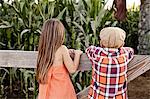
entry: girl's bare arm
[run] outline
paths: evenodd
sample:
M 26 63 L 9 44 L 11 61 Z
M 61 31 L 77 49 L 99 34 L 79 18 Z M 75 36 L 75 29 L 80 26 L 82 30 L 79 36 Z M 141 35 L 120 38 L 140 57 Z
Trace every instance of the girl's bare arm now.
M 66 67 L 70 73 L 74 73 L 77 69 L 79 65 L 80 57 L 80 56 L 82 53 L 82 51 L 78 50 L 74 50 L 75 56 L 73 61 L 70 56 L 69 51 L 66 46 L 64 46 L 62 47 L 63 61 Z

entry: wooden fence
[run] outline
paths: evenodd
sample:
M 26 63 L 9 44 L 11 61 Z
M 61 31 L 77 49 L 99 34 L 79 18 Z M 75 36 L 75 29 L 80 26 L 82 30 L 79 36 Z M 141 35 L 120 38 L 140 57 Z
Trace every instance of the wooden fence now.
M 38 52 L 36 51 L 24 51 L 8 50 L 0 50 L 0 67 L 9 67 L 26 68 L 36 68 L 36 61 Z M 127 71 L 128 78 L 128 82 L 129 82 L 139 76 L 144 73 L 150 69 L 150 56 L 148 55 L 135 55 L 133 59 L 128 65 L 128 73 Z M 86 54 L 82 54 L 79 67 L 78 70 L 82 71 L 86 71 L 91 70 L 91 63 L 87 57 Z M 77 94 L 78 99 L 85 99 L 87 98 L 88 90 L 89 87 L 87 87 L 87 88 Z

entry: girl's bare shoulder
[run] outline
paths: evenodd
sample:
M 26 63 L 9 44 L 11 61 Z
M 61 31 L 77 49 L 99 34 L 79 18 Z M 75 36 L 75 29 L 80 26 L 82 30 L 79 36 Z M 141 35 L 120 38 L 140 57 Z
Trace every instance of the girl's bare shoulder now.
M 62 53 L 68 51 L 68 49 L 65 45 L 61 45 L 61 47 L 59 49 Z
M 62 45 L 57 49 L 56 54 L 62 54 L 68 51 L 68 48 L 64 45 Z
M 67 50 L 68 49 L 65 45 L 61 45 L 61 48 Z

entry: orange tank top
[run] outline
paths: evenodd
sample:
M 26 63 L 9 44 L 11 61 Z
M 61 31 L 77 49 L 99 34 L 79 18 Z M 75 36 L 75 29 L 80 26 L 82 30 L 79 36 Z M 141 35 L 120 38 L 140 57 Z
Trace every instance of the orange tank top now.
M 73 86 L 69 76 L 69 73 L 64 65 L 60 66 L 55 67 L 57 66 L 54 67 L 54 66 L 51 67 L 48 73 L 47 83 L 45 84 L 39 84 L 39 92 L 38 99 L 77 99 L 76 96 L 76 94 Z

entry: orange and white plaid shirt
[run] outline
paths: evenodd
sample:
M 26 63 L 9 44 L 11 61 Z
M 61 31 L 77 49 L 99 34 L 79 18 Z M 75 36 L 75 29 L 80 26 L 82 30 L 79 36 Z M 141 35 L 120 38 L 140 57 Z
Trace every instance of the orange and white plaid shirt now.
M 91 99 L 127 99 L 127 65 L 132 58 L 133 58 L 133 54 L 134 52 L 132 48 L 126 47 L 122 47 L 118 49 L 105 48 L 99 47 L 91 46 L 86 49 L 86 53 L 88 57 L 92 63 L 92 81 L 89 92 L 88 98 Z

